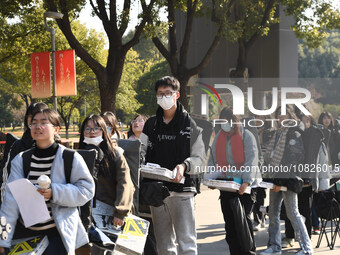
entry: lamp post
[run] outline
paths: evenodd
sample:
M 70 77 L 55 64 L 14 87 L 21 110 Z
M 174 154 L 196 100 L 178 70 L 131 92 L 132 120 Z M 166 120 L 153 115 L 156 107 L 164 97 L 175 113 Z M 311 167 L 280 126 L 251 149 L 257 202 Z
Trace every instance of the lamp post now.
M 44 13 L 44 18 L 45 28 L 50 32 L 51 36 L 51 44 L 52 58 L 52 62 L 53 86 L 53 100 L 54 110 L 57 111 L 57 106 L 56 87 L 56 80 L 55 61 L 55 29 L 48 26 L 47 22 L 47 18 L 57 19 L 61 19 L 63 18 L 63 14 L 56 12 L 50 12 L 50 11 Z

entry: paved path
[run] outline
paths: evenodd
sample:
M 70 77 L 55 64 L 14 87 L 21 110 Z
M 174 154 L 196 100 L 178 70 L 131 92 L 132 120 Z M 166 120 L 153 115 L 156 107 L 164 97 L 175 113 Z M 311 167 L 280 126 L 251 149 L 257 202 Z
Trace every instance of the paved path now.
M 197 242 L 198 246 L 199 255 L 212 255 L 229 254 L 228 246 L 225 240 L 224 223 L 222 214 L 218 198 L 219 196 L 219 191 L 215 190 L 209 190 L 204 188 L 201 194 L 196 197 L 196 223 L 198 238 Z M 318 236 L 312 236 L 312 241 L 314 249 L 314 254 L 320 255 L 323 254 L 331 255 L 340 254 L 340 238 L 338 237 L 334 250 L 330 250 L 327 246 L 325 236 L 323 239 L 320 248 L 315 248 Z M 257 248 L 257 253 L 266 249 L 266 244 L 268 240 L 268 235 L 267 231 L 268 223 L 266 227 L 255 233 L 255 237 Z M 283 255 L 294 254 L 298 251 L 299 247 L 298 243 L 295 243 L 294 247 L 283 250 Z M 284 229 L 284 224 L 282 224 L 282 229 Z

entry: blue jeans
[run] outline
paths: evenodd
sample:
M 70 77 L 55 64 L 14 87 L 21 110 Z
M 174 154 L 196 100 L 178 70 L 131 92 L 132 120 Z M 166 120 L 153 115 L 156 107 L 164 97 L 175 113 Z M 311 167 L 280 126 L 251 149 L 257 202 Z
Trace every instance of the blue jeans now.
M 314 199 L 313 197 L 312 208 L 311 207 L 312 212 L 312 225 L 315 229 L 315 227 L 319 227 L 320 225 L 320 221 L 316 211 Z
M 281 239 L 280 216 L 280 212 L 282 200 L 284 201 L 287 215 L 294 229 L 296 238 L 298 239 L 301 249 L 306 253 L 312 254 L 313 252 L 312 244 L 307 232 L 306 228 L 301 215 L 298 210 L 298 205 L 297 194 L 289 190 L 284 192 L 283 191 L 275 192 L 271 189 L 270 192 L 269 217 L 270 220 L 268 232 L 269 232 L 269 236 L 268 247 L 272 247 L 274 251 L 281 251 Z

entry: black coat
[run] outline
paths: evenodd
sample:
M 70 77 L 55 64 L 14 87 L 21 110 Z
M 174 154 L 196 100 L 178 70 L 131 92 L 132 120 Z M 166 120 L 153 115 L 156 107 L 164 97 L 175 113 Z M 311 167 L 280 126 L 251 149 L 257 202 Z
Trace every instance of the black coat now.
M 284 152 L 280 165 L 290 170 L 287 174 L 282 172 L 276 174 L 273 183 L 276 185 L 281 186 L 291 187 L 296 185 L 297 179 L 302 180 L 299 176 L 298 167 L 304 163 L 304 147 L 302 137 L 302 130 L 297 127 L 291 127 L 288 131 L 286 136 L 286 140 Z M 302 185 L 300 182 L 301 187 L 302 189 Z
M 143 133 L 148 136 L 149 140 L 146 153 L 145 162 L 155 163 L 170 170 L 172 170 L 179 164 L 183 163 L 190 155 L 191 147 L 195 142 L 201 131 L 200 129 L 181 104 L 177 101 L 177 107 L 175 115 L 171 121 L 167 124 L 164 123 L 163 118 L 163 109 L 159 107 L 155 116 L 148 119 L 144 126 Z M 170 191 L 183 192 L 197 192 L 196 185 L 196 179 L 185 173 L 185 184 L 181 184 L 169 182 L 164 182 Z

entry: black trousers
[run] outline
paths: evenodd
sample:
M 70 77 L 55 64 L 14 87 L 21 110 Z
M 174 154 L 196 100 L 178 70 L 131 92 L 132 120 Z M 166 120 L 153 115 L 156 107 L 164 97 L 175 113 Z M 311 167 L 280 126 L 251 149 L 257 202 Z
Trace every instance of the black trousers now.
M 251 215 L 256 195 L 256 192 L 252 194 L 247 194 L 239 195 L 235 192 L 228 192 L 220 191 L 220 199 L 221 207 L 225 223 L 226 236 L 226 240 L 229 246 L 230 254 L 233 255 L 244 255 L 248 254 L 255 255 L 256 253 L 256 249 L 253 231 L 252 222 L 250 216 Z M 243 205 L 249 229 L 253 240 L 254 245 L 249 251 L 245 252 L 241 250 L 242 244 L 241 240 L 238 240 L 237 234 L 237 230 L 235 225 L 233 211 L 230 205 L 229 200 L 234 198 L 238 196 L 242 205 Z
M 261 223 L 263 219 L 263 214 L 260 210 L 260 207 L 264 205 L 264 201 L 266 197 L 266 190 L 267 189 L 258 187 L 259 188 L 256 188 L 257 193 L 256 196 L 256 201 L 254 205 L 253 210 L 254 223 L 257 225 Z
M 144 255 L 156 255 L 158 254 L 156 245 L 156 241 L 153 228 L 153 223 L 152 218 L 143 218 L 150 222 L 149 230 L 147 238 L 144 249 Z
M 52 236 L 48 236 L 49 241 L 49 245 L 48 246 L 44 252 L 43 255 L 66 255 L 68 254 L 65 248 L 61 238 L 60 235 L 56 235 Z
M 298 195 L 298 207 L 300 214 L 306 218 L 305 223 L 309 237 L 311 237 L 312 225 L 312 209 L 311 211 L 313 196 L 312 186 L 307 186 L 309 187 L 304 187 L 300 193 Z M 294 238 L 295 236 L 294 230 L 288 218 L 286 221 L 285 219 L 285 230 L 286 238 Z

